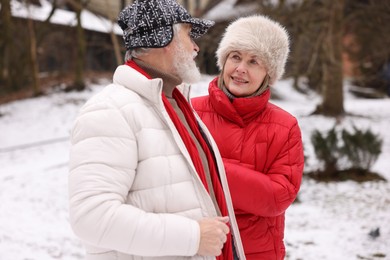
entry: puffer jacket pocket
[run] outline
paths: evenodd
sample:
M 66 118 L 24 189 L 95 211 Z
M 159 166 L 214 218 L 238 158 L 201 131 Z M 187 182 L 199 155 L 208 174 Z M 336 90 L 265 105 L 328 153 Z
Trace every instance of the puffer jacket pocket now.
M 244 250 L 246 254 L 265 252 L 270 250 L 274 250 L 274 241 L 271 228 L 268 223 L 267 219 L 262 217 L 253 215 L 251 216 L 246 215 L 240 216 L 236 216 L 236 217 L 240 230 L 241 237 L 243 242 Z

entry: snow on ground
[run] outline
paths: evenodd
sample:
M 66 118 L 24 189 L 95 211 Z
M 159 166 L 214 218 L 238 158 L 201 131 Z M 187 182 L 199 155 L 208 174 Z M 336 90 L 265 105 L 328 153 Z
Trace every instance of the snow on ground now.
M 101 89 L 107 82 L 91 84 L 88 91 L 70 93 L 54 92 L 47 96 L 0 105 L 0 260 L 50 260 L 55 259 L 78 260 L 83 258 L 84 251 L 80 242 L 74 235 L 69 225 L 67 194 L 67 168 L 69 147 L 68 138 L 72 123 L 81 105 L 92 95 Z M 304 178 L 299 195 L 299 202 L 295 203 L 287 210 L 285 239 L 287 250 L 287 260 L 299 260 L 390 259 L 390 184 L 386 182 L 371 182 L 360 184 L 351 181 L 338 183 L 318 183 Z M 352 114 L 342 121 L 342 125 L 349 127 L 353 124 L 359 127 L 368 128 L 381 135 L 384 141 L 383 152 L 372 169 L 390 180 L 390 99 L 374 100 L 361 99 L 346 95 L 345 109 Z M 310 141 L 310 133 L 315 129 L 329 130 L 334 124 L 336 120 L 319 116 L 309 116 L 318 102 L 318 97 L 312 94 L 306 96 L 293 91 L 290 80 L 279 81 L 274 90 L 281 99 L 272 101 L 297 117 L 302 130 L 308 164 L 307 169 L 316 167 L 318 163 L 314 157 Z M 202 81 L 193 87 L 192 96 L 207 94 L 207 82 L 213 77 L 204 75 Z M 370 238 L 368 232 L 379 227 L 381 235 L 375 239 Z

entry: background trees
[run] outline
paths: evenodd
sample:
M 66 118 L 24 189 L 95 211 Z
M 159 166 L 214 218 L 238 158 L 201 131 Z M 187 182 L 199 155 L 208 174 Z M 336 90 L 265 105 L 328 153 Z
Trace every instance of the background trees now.
M 35 18 L 37 12 L 35 9 L 40 8 L 44 3 L 47 7 L 48 1 L 32 0 L 21 1 L 13 0 L 1 0 L 0 47 L 0 102 L 26 97 L 37 96 L 51 88 L 60 86 L 66 90 L 81 90 L 85 88 L 85 82 L 93 72 L 95 78 L 101 73 L 113 70 L 118 63 L 119 55 L 115 55 L 113 46 L 118 46 L 112 42 L 121 38 L 121 36 L 113 33 L 113 28 L 111 28 L 111 34 L 97 31 L 86 30 L 81 23 L 81 15 L 89 1 L 79 0 L 51 0 L 51 11 L 42 19 L 42 13 L 39 20 Z M 61 12 L 65 10 L 74 13 L 74 19 L 72 23 L 61 25 L 52 21 L 57 9 Z M 16 16 L 11 13 L 11 5 L 17 5 L 16 10 L 29 10 L 25 16 Z M 70 26 L 73 22 L 77 26 Z
M 0 18 L 1 22 L 1 26 L 0 49 L 0 84 L 3 86 L 0 90 L 1 93 L 15 91 L 19 88 L 20 84 L 17 80 L 16 70 L 12 69 L 18 64 L 14 58 L 17 54 L 16 51 L 16 47 L 13 43 L 13 39 L 12 39 L 14 31 L 10 6 L 10 1 L 6 0 L 1 0 Z
M 340 116 L 344 114 L 343 97 L 343 79 L 352 76 L 357 86 L 370 87 L 383 93 L 390 90 L 390 26 L 390 2 L 370 0 L 325 0 L 275 1 L 229 0 L 235 7 L 248 5 L 252 6 L 247 11 L 236 15 L 259 13 L 267 15 L 283 24 L 289 31 L 291 38 L 291 51 L 285 76 L 293 78 L 295 88 L 302 91 L 306 86 L 322 94 L 323 99 L 314 112 L 332 116 Z M 83 89 L 87 72 L 98 70 L 112 72 L 117 64 L 123 61 L 124 50 L 120 34 L 115 34 L 113 28 L 110 33 L 92 34 L 82 27 L 80 19 L 81 12 L 94 6 L 93 0 L 51 0 L 53 10 L 44 21 L 14 17 L 11 13 L 10 2 L 18 2 L 18 0 L 1 0 L 0 47 L 0 93 L 4 96 L 23 90 L 31 96 L 38 95 L 49 86 L 58 85 L 59 81 L 47 84 L 60 75 L 68 75 L 66 81 L 62 76 L 60 81 L 65 82 L 68 90 Z M 197 42 L 201 48 L 198 61 L 202 72 L 210 74 L 218 73 L 214 54 L 224 29 L 235 17 L 226 16 L 211 29 L 209 34 Z M 51 23 L 51 17 L 57 8 L 65 8 L 75 13 L 76 27 L 57 26 Z M 111 1 L 100 0 L 102 6 L 106 6 L 107 14 L 100 10 L 100 14 L 115 22 L 116 19 L 112 7 L 122 8 L 130 1 L 120 0 Z M 203 1 L 197 0 L 196 2 L 182 1 L 182 5 L 195 5 L 206 9 L 196 11 L 198 15 L 205 14 L 224 0 L 215 0 Z M 27 6 L 40 5 L 40 0 L 21 1 Z M 350 67 L 347 71 L 346 61 Z M 42 76 L 51 74 L 48 78 Z
M 364 87 L 370 87 L 382 92 L 387 93 L 390 97 L 390 73 L 389 69 L 390 55 L 390 26 L 390 1 L 360 0 L 347 0 L 346 10 L 345 11 L 347 25 L 345 33 L 353 39 L 346 43 L 345 48 L 351 59 L 357 65 L 354 69 L 355 76 L 353 81 L 358 85 Z

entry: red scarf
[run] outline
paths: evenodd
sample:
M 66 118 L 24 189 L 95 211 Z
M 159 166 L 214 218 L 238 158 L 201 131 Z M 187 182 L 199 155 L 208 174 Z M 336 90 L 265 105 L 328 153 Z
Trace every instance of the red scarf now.
M 223 216 L 228 216 L 227 206 L 223 190 L 221 185 L 214 155 L 206 141 L 202 135 L 192 109 L 186 99 L 176 87 L 173 91 L 172 95 L 185 117 L 187 122 L 201 146 L 207 157 L 211 180 L 218 205 Z M 180 120 L 174 109 L 163 92 L 162 99 L 165 107 L 169 115 L 180 135 L 189 153 L 193 163 L 202 182 L 207 191 L 210 191 L 207 183 L 202 161 L 195 143 L 186 128 Z M 221 255 L 216 258 L 219 260 L 233 260 L 232 238 L 230 233 L 229 233 Z M 133 61 L 127 61 L 126 64 L 133 68 L 148 78 L 151 79 L 149 75 Z

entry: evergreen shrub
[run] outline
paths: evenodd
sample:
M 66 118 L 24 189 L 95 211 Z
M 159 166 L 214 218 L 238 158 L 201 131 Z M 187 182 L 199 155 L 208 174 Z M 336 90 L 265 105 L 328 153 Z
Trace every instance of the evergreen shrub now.
M 332 178 L 338 177 L 342 172 L 351 171 L 361 174 L 369 173 L 372 166 L 378 158 L 382 150 L 382 144 L 383 142 L 379 135 L 373 133 L 370 129 L 363 131 L 354 126 L 352 132 L 344 129 L 337 130 L 335 126 L 327 132 L 323 134 L 317 130 L 312 132 L 311 139 L 317 159 L 322 163 L 323 168 L 317 174 Z

